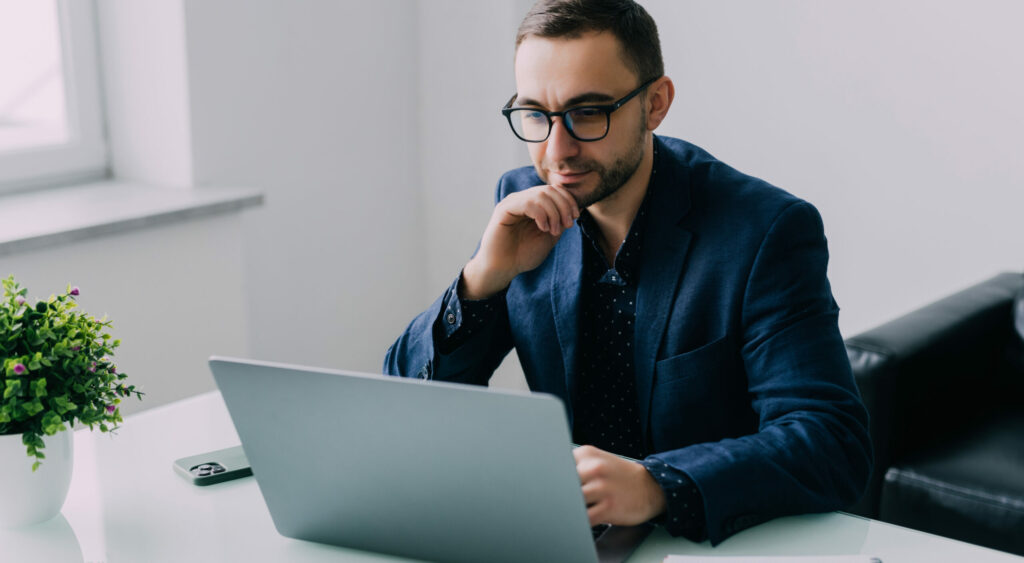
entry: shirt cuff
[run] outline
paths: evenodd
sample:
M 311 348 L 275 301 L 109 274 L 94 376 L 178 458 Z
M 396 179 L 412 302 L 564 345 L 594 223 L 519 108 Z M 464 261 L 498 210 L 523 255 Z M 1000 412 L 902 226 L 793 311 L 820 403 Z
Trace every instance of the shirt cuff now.
M 662 489 L 666 499 L 666 512 L 652 521 L 663 526 L 669 534 L 676 537 L 681 536 L 695 542 L 702 542 L 707 537 L 703 498 L 695 483 L 686 473 L 670 466 L 657 458 L 650 457 L 640 461 Z
M 446 354 L 452 352 L 494 318 L 501 300 L 506 296 L 504 291 L 484 299 L 478 300 L 470 300 L 462 298 L 457 294 L 462 283 L 462 272 L 451 286 L 444 304 L 438 323 L 439 331 L 439 352 Z

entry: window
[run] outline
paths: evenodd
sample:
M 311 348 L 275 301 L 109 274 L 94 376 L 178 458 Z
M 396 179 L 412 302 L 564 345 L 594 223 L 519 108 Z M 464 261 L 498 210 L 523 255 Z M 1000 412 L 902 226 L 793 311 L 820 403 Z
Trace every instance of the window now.
M 0 0 L 0 147 L 0 192 L 38 186 L 105 177 L 107 169 L 107 152 L 103 136 L 101 107 L 99 93 L 94 12 L 91 0 Z

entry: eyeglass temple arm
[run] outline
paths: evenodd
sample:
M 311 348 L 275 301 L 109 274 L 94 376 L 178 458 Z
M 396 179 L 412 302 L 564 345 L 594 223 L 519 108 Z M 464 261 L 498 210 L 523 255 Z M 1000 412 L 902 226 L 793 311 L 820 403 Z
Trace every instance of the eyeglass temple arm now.
M 517 99 L 519 93 L 515 92 L 502 108 L 503 109 L 507 109 L 511 108 L 513 102 Z

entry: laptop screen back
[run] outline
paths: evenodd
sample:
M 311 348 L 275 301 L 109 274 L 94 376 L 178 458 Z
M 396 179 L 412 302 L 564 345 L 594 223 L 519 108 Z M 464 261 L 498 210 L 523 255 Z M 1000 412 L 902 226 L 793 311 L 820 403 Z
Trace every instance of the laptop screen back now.
M 573 456 L 563 403 L 553 396 L 250 361 L 212 358 L 210 364 L 277 530 L 288 537 L 422 559 L 445 561 L 534 561 L 597 562 Z

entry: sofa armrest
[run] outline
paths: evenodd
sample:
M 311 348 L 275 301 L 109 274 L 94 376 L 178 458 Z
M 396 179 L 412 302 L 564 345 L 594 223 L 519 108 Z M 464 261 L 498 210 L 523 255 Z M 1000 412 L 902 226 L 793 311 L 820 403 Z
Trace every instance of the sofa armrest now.
M 863 500 L 852 510 L 870 516 L 877 516 L 877 495 L 885 470 L 893 461 L 947 439 L 950 434 L 991 409 L 1000 400 L 997 382 L 1012 327 L 1011 310 L 1014 296 L 1024 285 L 1024 276 L 1019 273 L 1004 273 L 846 340 L 847 351 L 860 392 L 871 417 L 870 426 L 876 460 L 876 471 Z

